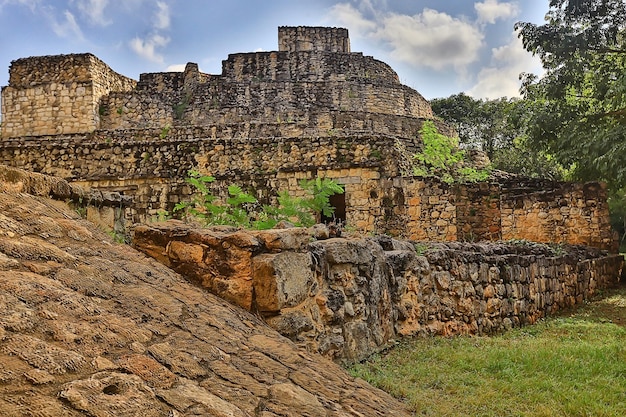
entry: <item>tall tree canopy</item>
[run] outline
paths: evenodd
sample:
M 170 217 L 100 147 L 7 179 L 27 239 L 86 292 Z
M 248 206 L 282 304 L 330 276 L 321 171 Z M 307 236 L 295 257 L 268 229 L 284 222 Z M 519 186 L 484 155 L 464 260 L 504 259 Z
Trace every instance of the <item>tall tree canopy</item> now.
M 532 145 L 540 148 L 555 156 L 562 165 L 573 167 L 573 174 L 580 179 L 600 179 L 606 181 L 616 190 L 626 185 L 626 2 L 622 0 L 551 0 L 544 25 L 521 22 L 516 25 L 525 48 L 541 59 L 545 72 L 541 77 L 524 73 L 522 90 L 526 99 L 533 107 L 529 114 L 528 133 Z
M 563 170 L 551 157 L 539 149 L 529 146 L 526 133 L 528 113 L 531 108 L 525 100 L 502 98 L 494 100 L 475 99 L 462 93 L 444 98 L 433 99 L 430 103 L 435 114 L 455 126 L 459 134 L 459 142 L 461 147 L 481 150 L 487 154 L 492 163 L 493 168 L 530 177 L 536 177 L 556 179 L 562 179 Z
M 432 99 L 430 103 L 435 114 L 447 121 L 453 123 L 459 134 L 460 144 L 464 147 L 483 150 L 491 159 L 497 148 L 510 145 L 518 133 L 507 120 L 509 111 L 513 104 L 513 99 L 502 98 L 498 100 L 482 100 L 473 98 L 462 93 L 445 98 Z

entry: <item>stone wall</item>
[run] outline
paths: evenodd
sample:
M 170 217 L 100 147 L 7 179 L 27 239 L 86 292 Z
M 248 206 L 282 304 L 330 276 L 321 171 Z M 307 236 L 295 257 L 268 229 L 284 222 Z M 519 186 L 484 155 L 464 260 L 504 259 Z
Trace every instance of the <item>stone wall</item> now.
M 315 133 L 333 128 L 332 119 L 337 116 L 347 121 L 355 113 L 422 119 L 433 119 L 433 114 L 429 104 L 418 92 L 400 83 L 397 75 L 389 65 L 359 53 L 350 53 L 347 29 L 335 28 L 283 27 L 279 29 L 279 51 L 232 54 L 222 63 L 222 75 L 210 75 L 199 72 L 197 64 L 189 63 L 183 73 L 164 73 L 142 74 L 139 83 L 113 72 L 107 65 L 91 54 L 79 54 L 22 58 L 11 63 L 9 86 L 2 88 L 2 134 L 3 138 L 88 132 L 98 129 L 161 128 L 168 126 L 211 126 L 233 123 L 284 123 L 295 122 Z M 369 117 L 357 117 L 356 123 L 362 125 Z M 400 131 L 401 136 L 412 136 L 414 131 Z
M 588 245 L 616 250 L 618 246 L 612 247 L 617 241 L 610 226 L 605 184 L 599 183 L 557 183 L 545 181 L 533 181 L 529 183 L 517 184 L 502 189 L 502 239 L 509 239 L 514 237 L 541 242 L 565 242 Z
M 130 222 L 143 222 L 158 216 L 159 211 L 171 211 L 175 204 L 188 198 L 193 191 L 185 182 L 189 169 L 195 169 L 218 178 L 212 187 L 214 194 L 223 196 L 229 184 L 237 184 L 253 194 L 264 204 L 272 204 L 281 189 L 297 196 L 303 192 L 298 185 L 299 180 L 320 177 L 331 178 L 345 187 L 346 221 L 349 226 L 364 233 L 386 233 L 418 240 L 465 241 L 523 239 L 545 242 L 584 244 L 615 251 L 617 240 L 610 226 L 605 186 L 595 183 L 583 184 L 520 180 L 516 179 L 500 184 L 481 183 L 450 186 L 437 180 L 402 176 L 402 165 L 410 165 L 409 155 L 419 149 L 418 139 L 404 141 L 400 148 L 396 137 L 379 134 L 357 133 L 347 129 L 330 130 L 325 136 L 281 137 L 290 133 L 288 124 L 242 124 L 201 127 L 98 131 L 88 135 L 60 135 L 6 140 L 0 148 L 0 163 L 60 177 L 82 186 L 123 193 L 134 198 L 133 204 L 125 210 Z M 341 120 L 337 118 L 332 125 L 340 127 Z
M 397 75 L 387 64 L 359 54 L 340 54 L 317 52 L 265 52 L 230 55 L 224 63 L 222 76 L 202 74 L 190 63 L 185 73 L 142 74 L 137 90 L 114 93 L 104 97 L 99 107 L 101 129 L 139 128 L 161 128 L 167 125 L 188 126 L 225 124 L 239 122 L 272 123 L 297 123 L 313 131 L 326 130 L 333 127 L 327 122 L 334 113 L 347 120 L 357 113 L 356 121 L 369 120 L 357 114 L 372 115 L 376 121 L 382 115 L 398 116 L 404 118 L 433 119 L 432 111 L 427 101 L 416 91 L 399 83 Z M 404 136 L 416 134 L 413 130 L 405 131 L 396 129 L 398 134 Z M 403 126 L 396 121 L 391 126 Z
M 624 257 L 581 246 L 551 246 L 529 243 L 489 244 L 413 242 L 395 240 L 385 236 L 363 239 L 328 238 L 324 228 L 276 230 L 248 232 L 228 228 L 195 230 L 179 222 L 171 222 L 135 227 L 133 245 L 212 292 L 246 309 L 259 313 L 272 327 L 299 344 L 336 360 L 361 360 L 401 337 L 467 334 L 486 335 L 533 323 L 540 318 L 588 300 L 597 290 L 618 282 Z
M 280 51 L 296 52 L 313 50 L 340 53 L 350 53 L 350 46 L 348 30 L 344 28 L 314 27 L 294 27 L 284 26 L 278 28 L 278 43 Z
M 128 91 L 135 87 L 135 81 L 114 72 L 103 62 L 91 54 L 64 55 L 22 58 L 11 63 L 9 85 L 2 88 L 2 138 L 55 134 L 62 134 L 94 131 L 99 125 L 99 108 L 100 98 L 112 91 Z
M 482 183 L 461 185 L 455 188 L 455 202 L 457 217 L 458 240 L 466 240 L 470 241 L 524 239 L 529 241 L 580 244 L 617 251 L 617 241 L 615 232 L 611 229 L 605 184 L 596 182 L 584 183 L 559 182 L 553 181 L 515 178 L 499 184 Z
M 393 162 L 400 157 L 394 153 L 393 138 L 368 135 L 348 137 L 331 136 L 311 138 L 276 138 L 250 139 L 247 133 L 242 139 L 222 139 L 222 131 L 190 128 L 169 131 L 165 138 L 157 138 L 162 132 L 157 130 L 101 131 L 88 136 L 80 135 L 54 136 L 8 141 L 0 149 L 0 162 L 51 175 L 59 176 L 81 185 L 119 192 L 134 196 L 134 203 L 128 216 L 134 221 L 144 221 L 161 209 L 171 210 L 176 203 L 189 196 L 192 191 L 184 181 L 190 168 L 215 176 L 217 180 L 213 188 L 218 196 L 230 184 L 237 183 L 256 194 L 260 201 L 269 204 L 281 189 L 295 193 L 303 191 L 296 185 L 300 179 L 324 176 L 332 178 L 346 186 L 346 198 L 350 208 L 349 223 L 360 226 L 369 225 L 365 230 L 373 230 L 374 218 L 384 194 L 377 191 L 381 167 L 386 165 L 386 175 L 394 175 Z M 226 136 L 233 136 L 232 129 Z

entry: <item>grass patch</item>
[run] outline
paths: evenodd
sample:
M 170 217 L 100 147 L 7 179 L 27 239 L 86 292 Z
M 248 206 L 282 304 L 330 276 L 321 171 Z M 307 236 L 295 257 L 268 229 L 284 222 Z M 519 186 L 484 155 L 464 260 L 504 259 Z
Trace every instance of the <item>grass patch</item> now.
M 599 298 L 576 310 L 570 311 L 528 327 L 513 330 L 501 336 L 489 337 L 467 337 L 418 339 L 401 343 L 398 347 L 350 369 L 351 373 L 403 400 L 418 416 L 626 416 L 626 287 L 606 292 L 603 298 Z

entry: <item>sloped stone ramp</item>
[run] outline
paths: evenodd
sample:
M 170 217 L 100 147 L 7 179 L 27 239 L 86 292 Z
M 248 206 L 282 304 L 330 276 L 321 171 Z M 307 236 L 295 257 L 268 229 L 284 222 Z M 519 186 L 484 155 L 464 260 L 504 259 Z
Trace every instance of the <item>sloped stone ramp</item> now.
M 348 374 L 336 364 L 301 350 L 252 315 L 188 283 L 179 275 L 127 246 L 113 243 L 111 238 L 77 215 L 64 204 L 41 196 L 19 193 L 19 187 L 0 184 L 0 416 L 265 416 L 404 416 L 409 414 L 400 402 Z

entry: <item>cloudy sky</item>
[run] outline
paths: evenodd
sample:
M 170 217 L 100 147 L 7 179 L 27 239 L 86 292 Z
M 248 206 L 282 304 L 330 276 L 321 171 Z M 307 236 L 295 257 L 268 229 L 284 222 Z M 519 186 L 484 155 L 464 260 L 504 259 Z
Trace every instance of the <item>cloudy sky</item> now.
M 0 0 L 0 86 L 8 85 L 8 69 L 11 61 L 20 57 L 88 52 L 95 54 L 119 73 L 137 79 L 140 73 L 180 70 L 186 62 L 197 62 L 204 73 L 221 74 L 221 62 L 229 53 L 277 50 L 277 26 L 337 26 L 349 28 L 352 52 L 363 52 L 389 64 L 395 69 L 403 83 L 416 89 L 428 99 L 464 92 L 477 98 L 495 98 L 518 95 L 520 72 L 541 72 L 538 60 L 523 50 L 513 30 L 516 21 L 543 22 L 549 0 L 240 0 Z

